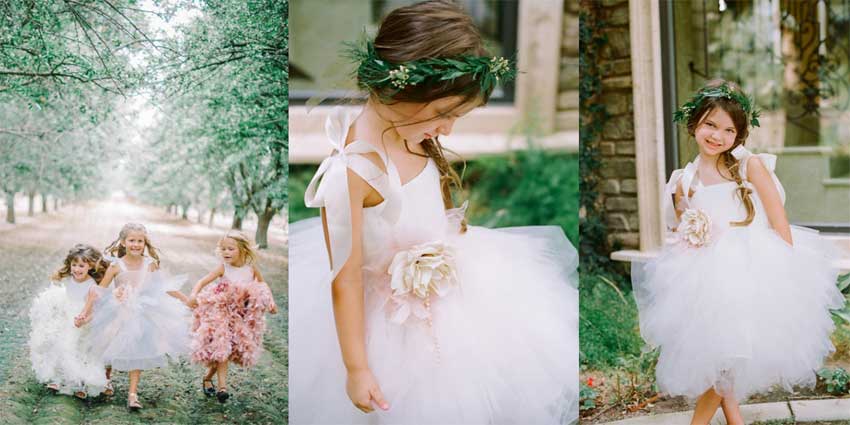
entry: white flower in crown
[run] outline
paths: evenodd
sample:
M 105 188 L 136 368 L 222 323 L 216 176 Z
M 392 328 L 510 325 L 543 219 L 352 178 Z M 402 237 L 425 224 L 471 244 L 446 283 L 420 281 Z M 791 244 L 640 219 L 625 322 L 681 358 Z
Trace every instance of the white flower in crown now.
M 681 216 L 681 222 L 678 228 L 678 232 L 686 243 L 693 247 L 700 247 L 706 244 L 710 240 L 711 220 L 709 216 L 701 209 L 689 209 L 684 210 Z
M 510 62 L 503 57 L 492 57 L 489 66 L 490 73 L 494 74 L 497 80 L 501 77 L 501 75 L 509 70 Z
M 391 276 L 391 288 L 395 296 L 411 293 L 420 298 L 424 299 L 433 293 L 442 297 L 453 287 L 457 285 L 454 252 L 450 246 L 440 242 L 432 242 L 414 246 L 407 250 L 398 252 L 394 257 L 388 271 Z
M 398 69 L 389 71 L 389 77 L 391 81 L 392 85 L 399 89 L 405 88 L 408 83 L 409 76 L 409 72 L 408 68 L 402 65 Z

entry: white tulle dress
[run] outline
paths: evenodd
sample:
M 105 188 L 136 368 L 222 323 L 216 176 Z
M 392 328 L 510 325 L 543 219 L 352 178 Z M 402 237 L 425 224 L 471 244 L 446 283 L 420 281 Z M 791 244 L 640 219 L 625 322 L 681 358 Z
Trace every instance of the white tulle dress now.
M 831 253 L 827 245 L 814 230 L 792 226 L 793 246 L 789 245 L 771 228 L 758 193 L 746 177 L 748 160 L 761 160 L 770 172 L 784 202 L 784 190 L 773 172 L 776 156 L 765 154 L 754 156 L 740 147 L 734 154 L 740 158 L 743 183 L 754 191 L 751 195 L 755 208 L 755 218 L 749 226 L 730 226 L 746 217 L 746 211 L 736 192 L 737 182 L 703 185 L 696 175 L 696 161 L 673 173 L 664 193 L 668 199 L 681 181 L 684 193 L 694 192 L 692 197 L 683 201 L 688 210 L 701 213 L 710 218 L 705 237 L 685 229 L 699 227 L 678 221 L 669 200 L 665 208 L 669 228 L 678 227 L 674 242 L 666 244 L 659 256 L 649 263 L 633 265 L 634 293 L 638 303 L 642 336 L 650 345 L 661 347 L 656 372 L 657 383 L 662 392 L 696 398 L 713 386 L 722 395 L 732 395 L 739 401 L 777 385 L 790 389 L 794 386 L 812 386 L 816 381 L 815 372 L 834 349 L 829 338 L 834 326 L 828 309 L 843 306 L 843 298 L 836 286 L 837 270 L 831 267 Z M 694 235 L 697 246 L 683 239 L 685 234 Z
M 163 271 L 149 272 L 148 267 L 152 260 L 145 256 L 142 266 L 137 269 L 129 269 L 122 258 L 117 261 L 121 271 L 114 277 L 114 285 L 100 297 L 94 306 L 91 326 L 90 350 L 100 355 L 104 363 L 119 371 L 142 370 L 166 366 L 169 361 L 188 356 L 190 340 L 191 311 L 181 302 L 166 292 L 180 290 L 186 276 L 169 276 Z
M 74 317 L 80 313 L 84 307 L 86 294 L 96 283 L 90 278 L 83 282 L 77 282 L 70 276 L 58 282 L 52 284 L 37 296 L 32 305 L 29 314 L 31 328 L 29 340 L 30 360 L 38 382 L 46 384 L 56 384 L 60 393 L 71 395 L 79 390 L 94 396 L 102 392 L 106 384 L 104 365 L 99 357 L 88 352 L 85 347 L 90 336 L 87 327 L 79 328 L 74 327 Z
M 326 209 L 333 264 L 329 266 L 321 223 L 318 217 L 293 223 L 290 228 L 289 334 L 290 416 L 291 424 L 559 424 L 576 422 L 578 414 L 578 307 L 575 271 L 578 255 L 558 227 L 527 227 L 492 229 L 470 226 L 466 234 L 458 231 L 462 210 L 445 211 L 441 197 L 438 170 L 431 160 L 417 177 L 402 186 L 394 164 L 364 140 L 344 145 L 353 116 L 338 110 L 328 121 L 326 131 L 337 152 L 323 162 L 307 190 L 306 204 Z M 352 252 L 347 168 L 361 176 L 383 196 L 382 204 L 364 209 L 362 235 L 366 346 L 369 365 L 390 405 L 390 410 L 364 414 L 354 407 L 345 392 L 346 374 L 336 334 L 330 284 Z M 382 158 L 386 173 L 361 155 L 373 151 Z

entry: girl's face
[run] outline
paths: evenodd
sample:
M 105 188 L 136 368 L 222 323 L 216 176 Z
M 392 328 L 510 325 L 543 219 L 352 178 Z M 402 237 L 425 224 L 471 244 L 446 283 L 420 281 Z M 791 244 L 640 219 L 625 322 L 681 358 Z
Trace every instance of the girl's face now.
M 708 157 L 713 157 L 732 148 L 737 136 L 737 131 L 734 123 L 730 115 L 721 108 L 715 106 L 703 119 L 696 129 L 694 133 L 699 149 L 701 155 Z
M 136 256 L 142 256 L 144 252 L 146 243 L 146 238 L 144 233 L 140 231 L 130 231 L 122 242 L 126 249 L 128 254 Z
M 220 242 L 219 246 L 220 254 L 222 258 L 227 264 L 232 265 L 238 264 L 242 262 L 242 256 L 238 246 L 237 242 L 231 238 L 225 238 Z
M 73 258 L 70 264 L 70 269 L 72 277 L 78 282 L 82 282 L 88 278 L 88 273 L 92 267 L 89 263 L 80 258 Z
M 478 101 L 469 102 L 462 104 L 464 98 L 460 96 L 449 96 L 425 104 L 413 103 L 400 103 L 389 106 L 396 116 L 392 118 L 396 125 L 395 130 L 401 138 L 411 143 L 419 143 L 426 139 L 432 139 L 438 136 L 448 136 L 452 131 L 455 121 L 466 114 L 479 105 Z

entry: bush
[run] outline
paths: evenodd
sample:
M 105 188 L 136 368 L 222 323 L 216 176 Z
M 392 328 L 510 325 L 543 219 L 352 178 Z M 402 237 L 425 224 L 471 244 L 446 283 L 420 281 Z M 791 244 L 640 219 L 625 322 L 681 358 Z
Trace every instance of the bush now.
M 630 292 L 622 292 L 618 287 L 618 280 L 622 279 L 619 275 L 585 274 L 580 277 L 580 349 L 581 363 L 584 367 L 592 369 L 604 369 L 620 365 L 623 359 L 630 356 L 639 357 L 644 343 L 640 335 L 636 303 Z
M 828 393 L 838 396 L 846 394 L 850 391 L 850 374 L 844 369 L 840 367 L 834 368 L 822 368 L 817 373 L 818 376 L 822 381 Z

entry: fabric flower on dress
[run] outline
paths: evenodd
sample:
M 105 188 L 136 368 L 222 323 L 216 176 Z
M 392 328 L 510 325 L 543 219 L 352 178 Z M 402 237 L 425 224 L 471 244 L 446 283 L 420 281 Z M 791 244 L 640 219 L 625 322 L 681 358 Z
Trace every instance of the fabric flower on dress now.
M 701 247 L 710 241 L 711 226 L 712 226 L 711 218 L 702 209 L 689 209 L 684 210 L 681 216 L 681 223 L 677 229 L 683 241 L 693 247 Z
M 451 247 L 441 242 L 432 242 L 414 246 L 408 250 L 397 253 L 394 257 L 388 271 L 391 276 L 391 288 L 395 297 L 412 293 L 423 300 L 433 293 L 441 297 L 448 293 L 451 288 L 457 284 L 457 277 L 455 271 L 455 260 L 454 253 Z

